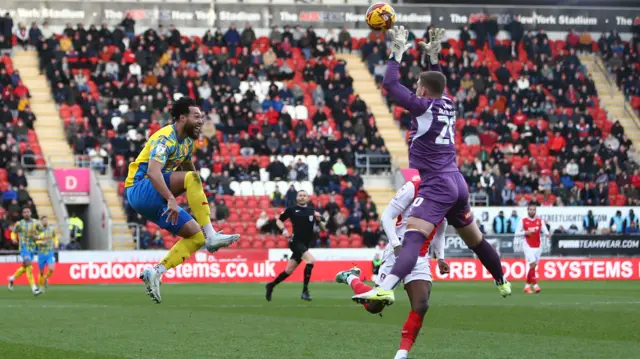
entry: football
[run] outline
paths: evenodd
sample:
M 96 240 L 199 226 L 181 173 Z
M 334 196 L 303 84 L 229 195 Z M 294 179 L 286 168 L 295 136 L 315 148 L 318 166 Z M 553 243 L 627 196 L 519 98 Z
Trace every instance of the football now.
M 396 15 L 394 10 L 390 5 L 386 3 L 380 2 L 371 5 L 368 9 L 366 15 L 366 21 L 368 25 L 372 30 L 379 31 L 386 31 L 390 29 L 396 20 Z

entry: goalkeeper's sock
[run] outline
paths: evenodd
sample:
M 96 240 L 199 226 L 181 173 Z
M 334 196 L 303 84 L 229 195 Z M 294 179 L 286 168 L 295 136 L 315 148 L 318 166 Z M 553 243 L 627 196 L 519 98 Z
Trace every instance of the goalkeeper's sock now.
M 204 245 L 205 241 L 204 233 L 201 231 L 191 237 L 182 239 L 176 242 L 164 259 L 158 264 L 164 266 L 165 271 L 166 270 L 176 267 L 181 264 L 186 260 L 194 253 Z
M 35 282 L 33 274 L 33 270 L 31 265 L 30 265 L 26 267 L 26 275 L 28 282 L 34 291 L 35 290 L 37 289 Z
M 25 266 L 20 266 L 16 271 L 12 277 L 9 278 L 12 280 L 13 280 L 17 279 L 23 275 L 26 271 L 26 270 Z

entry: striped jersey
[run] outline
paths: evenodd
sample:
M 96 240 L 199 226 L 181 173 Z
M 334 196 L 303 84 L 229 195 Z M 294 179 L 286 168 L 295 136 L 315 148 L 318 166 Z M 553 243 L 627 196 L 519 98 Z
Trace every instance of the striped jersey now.
M 174 171 L 183 163 L 191 160 L 194 147 L 194 141 L 188 137 L 180 141 L 177 134 L 177 131 L 174 125 L 167 125 L 156 132 L 150 137 L 134 162 L 130 163 L 128 170 L 128 175 L 125 182 L 125 187 L 130 187 L 147 176 L 148 165 L 150 160 L 155 160 L 164 164 L 162 173 L 170 173 Z
M 17 222 L 14 227 L 13 232 L 18 236 L 19 242 L 19 246 L 20 250 L 25 249 L 31 251 L 35 251 L 36 247 L 36 241 L 39 237 L 42 231 L 42 227 L 39 221 L 33 218 L 29 220 L 23 219 Z

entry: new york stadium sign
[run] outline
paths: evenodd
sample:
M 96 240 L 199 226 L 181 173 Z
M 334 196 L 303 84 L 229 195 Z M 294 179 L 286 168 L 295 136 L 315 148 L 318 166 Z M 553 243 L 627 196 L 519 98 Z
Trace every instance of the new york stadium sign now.
M 365 6 L 332 5 L 328 6 L 309 4 L 284 5 L 216 4 L 214 8 L 207 4 L 190 3 L 187 8 L 183 4 L 143 2 L 108 2 L 32 1 L 4 0 L 0 6 L 0 13 L 8 12 L 17 21 L 39 21 L 47 19 L 51 25 L 63 25 L 69 22 L 75 23 L 96 24 L 106 23 L 114 25 L 120 22 L 127 13 L 131 14 L 139 26 L 145 27 L 171 23 L 177 26 L 200 27 L 226 27 L 233 23 L 251 22 L 255 27 L 268 27 L 274 25 L 293 25 L 312 26 L 322 28 L 347 26 L 351 28 L 366 28 L 362 17 L 366 10 Z M 496 17 L 501 26 L 507 24 L 516 18 L 527 28 L 532 29 L 541 27 L 549 31 L 567 31 L 571 29 L 595 31 L 608 31 L 615 29 L 622 32 L 627 31 L 640 15 L 637 9 L 613 8 L 565 7 L 485 6 L 431 5 L 394 5 L 400 23 L 415 29 L 424 29 L 427 25 L 432 24 L 449 29 L 458 28 L 483 13 Z

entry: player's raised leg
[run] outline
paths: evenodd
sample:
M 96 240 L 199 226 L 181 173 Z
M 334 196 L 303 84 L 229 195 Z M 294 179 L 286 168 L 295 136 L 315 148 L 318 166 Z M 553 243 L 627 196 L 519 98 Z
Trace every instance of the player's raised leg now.
M 410 217 L 407 222 L 407 226 L 402 243 L 402 249 L 396 258 L 392 268 L 385 276 L 378 287 L 368 292 L 357 295 L 351 298 L 357 302 L 363 303 L 380 301 L 387 305 L 391 305 L 395 300 L 395 296 L 393 290 L 403 278 L 410 274 L 417 262 L 422 248 L 427 248 L 432 240 L 437 228 L 433 223 L 414 217 Z M 419 197 L 414 203 L 420 205 L 425 201 Z
M 366 284 L 361 281 L 360 277 L 361 269 L 355 266 L 348 270 L 342 271 L 337 273 L 335 279 L 337 283 L 346 284 L 350 287 L 355 295 L 361 294 L 369 291 L 373 288 Z M 364 308 L 370 313 L 375 314 L 381 313 L 385 306 L 380 302 L 373 302 L 371 303 L 362 303 Z
M 490 272 L 501 295 L 504 297 L 511 295 L 511 284 L 504 278 L 504 274 L 499 256 L 491 244 L 487 242 L 483 234 L 482 234 L 474 221 L 462 228 L 457 228 L 458 233 L 468 247 L 472 249 L 485 268 Z
M 34 295 L 37 296 L 42 293 L 38 288 L 35 283 L 33 273 L 33 269 L 32 265 L 31 260 L 27 261 L 24 261 L 22 265 L 18 268 L 14 274 L 8 278 L 8 289 L 13 291 L 14 287 L 15 280 L 19 278 L 24 274 L 26 274 L 27 279 L 30 286 Z
M 212 253 L 223 247 L 227 247 L 240 238 L 239 234 L 223 234 L 215 231 L 211 223 L 210 214 L 210 207 L 203 188 L 200 176 L 196 171 L 192 171 L 184 172 L 172 172 L 170 180 L 170 188 L 173 194 L 177 196 L 186 191 L 187 201 L 195 219 L 202 229 L 205 237 L 205 248 Z

